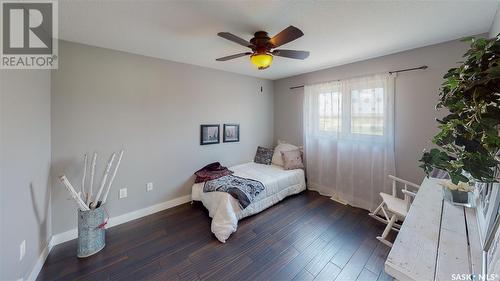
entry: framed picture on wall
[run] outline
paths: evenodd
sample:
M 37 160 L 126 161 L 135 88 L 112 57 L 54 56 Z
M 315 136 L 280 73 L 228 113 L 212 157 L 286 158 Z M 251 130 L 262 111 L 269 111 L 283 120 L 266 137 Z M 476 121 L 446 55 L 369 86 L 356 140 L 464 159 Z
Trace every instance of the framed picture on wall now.
M 200 145 L 204 145 L 215 144 L 220 143 L 220 136 L 219 132 L 220 126 L 219 124 L 202 124 L 204 125 L 200 125 Z
M 224 134 L 223 135 L 223 142 L 239 142 L 239 124 L 224 124 L 223 127 Z

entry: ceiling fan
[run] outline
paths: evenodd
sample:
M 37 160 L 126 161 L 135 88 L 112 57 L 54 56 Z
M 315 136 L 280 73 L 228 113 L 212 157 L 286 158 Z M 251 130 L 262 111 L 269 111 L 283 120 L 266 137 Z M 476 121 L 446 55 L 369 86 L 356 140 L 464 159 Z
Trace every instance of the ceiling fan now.
M 274 56 L 279 56 L 288 58 L 305 60 L 309 56 L 309 52 L 305 51 L 274 49 L 299 38 L 305 34 L 299 29 L 293 26 L 290 26 L 271 38 L 268 36 L 267 32 L 263 31 L 255 32 L 254 37 L 249 41 L 241 38 L 228 32 L 221 32 L 216 35 L 251 49 L 251 52 L 246 52 L 223 57 L 215 59 L 217 61 L 225 61 L 249 55 L 252 63 L 260 70 L 268 68 L 271 64 Z

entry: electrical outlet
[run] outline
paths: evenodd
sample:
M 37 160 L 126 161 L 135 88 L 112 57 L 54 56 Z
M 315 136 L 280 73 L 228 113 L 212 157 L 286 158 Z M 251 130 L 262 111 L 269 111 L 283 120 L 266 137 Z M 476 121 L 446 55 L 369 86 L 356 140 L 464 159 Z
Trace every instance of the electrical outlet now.
M 127 188 L 123 188 L 119 190 L 119 197 L 120 199 L 125 198 L 128 196 L 127 193 Z
M 148 182 L 146 188 L 147 192 L 152 191 L 154 187 L 153 188 L 153 184 L 151 181 L 149 184 Z
M 27 241 L 23 240 L 19 247 L 20 251 L 19 260 L 22 261 L 25 255 L 26 251 L 26 242 Z

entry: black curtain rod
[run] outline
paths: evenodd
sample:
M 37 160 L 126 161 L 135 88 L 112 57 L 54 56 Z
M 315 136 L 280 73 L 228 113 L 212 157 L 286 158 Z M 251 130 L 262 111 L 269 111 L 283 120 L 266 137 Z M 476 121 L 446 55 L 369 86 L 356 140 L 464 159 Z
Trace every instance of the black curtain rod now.
M 404 69 L 393 71 L 389 71 L 389 74 L 404 72 L 416 70 L 423 70 L 428 68 L 428 66 L 424 65 L 423 66 L 412 68 Z
M 404 72 L 418 70 L 423 70 L 428 68 L 428 66 L 427 65 L 423 65 L 423 66 L 412 68 L 403 69 L 392 71 L 387 72 L 390 74 Z M 298 86 L 291 87 L 288 89 L 292 89 L 303 88 L 304 86 L 305 85 L 300 85 Z

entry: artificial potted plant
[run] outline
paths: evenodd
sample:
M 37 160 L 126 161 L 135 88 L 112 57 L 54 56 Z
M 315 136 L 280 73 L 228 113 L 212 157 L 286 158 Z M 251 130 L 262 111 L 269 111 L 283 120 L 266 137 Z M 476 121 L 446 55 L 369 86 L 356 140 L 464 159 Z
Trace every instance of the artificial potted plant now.
M 499 181 L 495 176 L 495 170 L 498 169 L 500 163 L 498 155 L 500 148 L 499 126 L 500 120 L 500 35 L 493 39 L 478 38 L 471 38 L 463 39 L 470 42 L 471 47 L 464 55 L 464 60 L 458 67 L 450 69 L 444 76 L 444 81 L 439 93 L 439 101 L 435 109 L 447 109 L 448 113 L 442 120 L 438 120 L 440 132 L 434 136 L 433 141 L 438 147 L 424 153 L 420 161 L 423 165 L 420 165 L 428 175 L 436 168 L 446 171 L 450 177 L 450 182 L 446 183 L 445 191 L 455 190 L 452 201 L 463 201 L 464 197 L 460 192 L 466 192 L 471 191 L 465 186 L 475 182 L 489 183 Z

